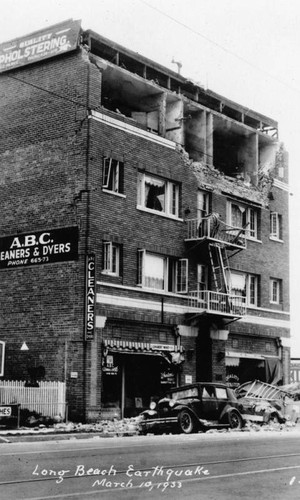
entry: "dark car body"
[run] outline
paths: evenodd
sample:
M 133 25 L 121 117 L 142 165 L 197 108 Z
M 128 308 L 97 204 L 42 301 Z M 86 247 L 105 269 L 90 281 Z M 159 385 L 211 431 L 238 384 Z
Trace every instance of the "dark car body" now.
M 141 433 L 171 431 L 180 431 L 186 433 L 196 432 L 200 430 L 223 427 L 241 428 L 244 423 L 242 415 L 243 409 L 242 404 L 238 402 L 233 391 L 224 384 L 203 382 L 196 383 L 175 388 L 168 391 L 165 396 L 156 403 L 151 403 L 150 408 L 140 414 L 140 429 Z

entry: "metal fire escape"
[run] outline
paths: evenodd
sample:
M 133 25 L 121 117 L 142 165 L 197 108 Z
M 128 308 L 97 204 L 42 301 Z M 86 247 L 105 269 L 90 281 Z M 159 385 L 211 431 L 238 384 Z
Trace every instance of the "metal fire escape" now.
M 191 307 L 200 309 L 201 313 L 215 314 L 238 319 L 246 313 L 246 306 L 245 297 L 237 296 L 231 294 L 230 283 L 231 279 L 228 251 L 236 253 L 245 248 L 246 244 L 246 240 L 244 236 L 245 229 L 235 228 L 219 221 L 216 226 L 216 221 L 210 218 L 206 218 L 199 227 L 199 221 L 193 220 L 188 221 L 188 236 L 185 241 L 195 242 L 195 247 L 202 243 L 206 242 L 211 271 L 211 282 L 213 290 L 190 292 L 190 305 Z

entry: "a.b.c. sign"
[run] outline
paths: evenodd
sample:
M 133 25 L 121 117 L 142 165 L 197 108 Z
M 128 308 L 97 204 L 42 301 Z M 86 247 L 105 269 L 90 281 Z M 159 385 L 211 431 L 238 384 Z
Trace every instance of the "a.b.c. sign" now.
M 30 34 L 21 38 L 15 39 L 0 45 L 0 72 L 7 71 L 19 67 L 74 50 L 78 47 L 80 30 L 81 30 L 81 22 L 70 19 L 61 23 L 49 27 L 45 29 Z
M 64 261 L 75 260 L 78 258 L 78 227 L 63 228 L 32 232 L 24 234 L 19 234 L 0 238 L 0 269 L 10 269 L 20 267 Z

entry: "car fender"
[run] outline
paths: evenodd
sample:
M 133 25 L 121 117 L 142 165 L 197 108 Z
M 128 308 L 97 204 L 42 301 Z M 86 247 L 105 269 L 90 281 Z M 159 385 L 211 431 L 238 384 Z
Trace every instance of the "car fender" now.
M 187 411 L 194 417 L 196 421 L 199 421 L 199 417 L 197 415 L 193 410 L 193 409 L 186 405 L 180 404 L 176 406 L 173 409 L 174 412 L 177 412 L 177 417 L 182 410 L 186 410 Z
M 229 422 L 228 415 L 233 412 L 236 412 L 241 418 L 244 423 L 245 420 L 243 416 L 240 411 L 236 408 L 231 406 L 232 405 L 226 405 L 223 410 L 220 416 L 220 421 L 225 421 Z
M 155 410 L 149 409 L 144 411 L 138 416 L 146 419 L 148 418 L 152 419 L 158 417 L 158 412 Z

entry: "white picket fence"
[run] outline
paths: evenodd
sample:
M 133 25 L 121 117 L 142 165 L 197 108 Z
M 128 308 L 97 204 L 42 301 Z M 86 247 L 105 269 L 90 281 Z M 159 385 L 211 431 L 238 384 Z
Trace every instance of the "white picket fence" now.
M 66 392 L 66 384 L 63 382 L 39 382 L 39 387 L 25 387 L 25 381 L 0 381 L 0 404 L 9 404 L 18 403 L 22 408 L 37 412 L 45 416 L 53 417 L 59 415 L 64 419 L 67 419 Z

